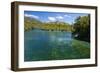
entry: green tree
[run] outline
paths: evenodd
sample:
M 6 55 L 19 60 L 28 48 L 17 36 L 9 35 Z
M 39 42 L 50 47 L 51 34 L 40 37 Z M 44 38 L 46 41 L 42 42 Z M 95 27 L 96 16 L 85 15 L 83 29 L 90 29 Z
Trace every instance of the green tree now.
M 75 38 L 81 40 L 85 41 L 90 42 L 90 15 L 86 16 L 79 16 L 78 19 L 77 17 L 73 26 L 73 34 Z

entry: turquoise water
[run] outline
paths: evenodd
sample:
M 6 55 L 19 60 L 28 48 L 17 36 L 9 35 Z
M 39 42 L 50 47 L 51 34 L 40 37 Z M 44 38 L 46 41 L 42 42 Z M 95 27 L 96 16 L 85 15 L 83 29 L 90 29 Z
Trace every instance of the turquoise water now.
M 53 31 L 37 30 L 31 30 L 29 31 L 25 31 L 24 34 L 24 61 L 38 61 L 53 60 L 57 60 L 72 59 L 77 59 L 90 58 L 90 43 L 83 41 L 77 40 L 72 38 L 72 34 L 71 32 L 61 31 Z

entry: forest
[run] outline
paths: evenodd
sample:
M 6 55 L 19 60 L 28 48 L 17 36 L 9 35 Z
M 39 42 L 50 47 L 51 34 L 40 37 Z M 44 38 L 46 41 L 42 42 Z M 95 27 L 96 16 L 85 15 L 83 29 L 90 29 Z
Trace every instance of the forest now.
M 80 16 L 76 18 L 73 24 L 71 24 L 63 22 L 58 21 L 52 22 L 42 22 L 38 20 L 33 18 L 25 17 L 24 20 L 25 24 L 24 22 L 24 27 L 25 31 L 31 30 L 34 29 L 47 30 L 51 31 L 55 30 L 60 31 L 67 31 L 72 32 L 73 38 L 80 40 L 81 40 L 85 41 L 90 42 L 90 15 L 86 16 Z
M 73 25 L 73 31 L 72 32 L 74 36 L 75 39 L 76 37 L 76 39 L 85 41 L 90 42 L 90 16 L 89 15 L 87 16 L 82 16 L 81 18 L 81 16 L 76 19 L 74 24 Z

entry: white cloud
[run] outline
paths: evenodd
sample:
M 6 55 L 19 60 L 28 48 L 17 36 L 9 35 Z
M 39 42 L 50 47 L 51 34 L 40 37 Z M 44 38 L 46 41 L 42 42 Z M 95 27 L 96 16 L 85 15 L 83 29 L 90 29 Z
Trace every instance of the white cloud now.
M 65 17 L 61 16 L 58 16 L 55 18 L 59 19 L 63 19 Z
M 71 16 L 66 14 L 66 15 L 63 16 L 65 17 L 71 18 Z
M 67 14 L 65 15 L 58 15 L 54 17 L 52 16 L 53 17 L 48 17 L 49 21 L 62 21 L 66 18 L 73 18 L 69 15 Z
M 59 16 L 52 17 L 48 17 L 49 20 L 51 21 L 55 21 L 64 19 L 64 17 L 59 15 Z
M 56 18 L 54 17 L 49 17 L 47 18 L 51 21 L 56 21 Z
M 29 17 L 39 19 L 39 16 L 28 14 L 23 15 L 26 17 Z

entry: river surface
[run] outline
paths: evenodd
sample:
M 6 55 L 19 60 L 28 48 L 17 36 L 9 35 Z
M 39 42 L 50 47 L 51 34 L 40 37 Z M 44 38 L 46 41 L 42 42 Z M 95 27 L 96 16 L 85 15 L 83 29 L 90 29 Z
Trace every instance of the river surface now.
M 64 49 L 69 49 L 70 51 L 72 40 L 72 34 L 71 32 L 61 31 L 51 31 L 37 30 L 31 30 L 29 31 L 25 31 L 24 34 L 24 61 L 34 61 L 49 60 L 56 60 L 56 58 L 53 58 L 52 54 L 53 55 L 55 54 L 52 52 L 57 50 L 55 49 L 60 49 L 60 50 L 63 54 Z M 55 53 L 56 55 L 56 52 Z

